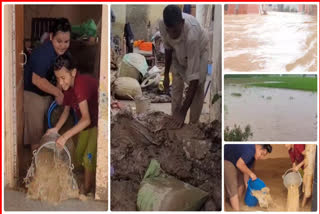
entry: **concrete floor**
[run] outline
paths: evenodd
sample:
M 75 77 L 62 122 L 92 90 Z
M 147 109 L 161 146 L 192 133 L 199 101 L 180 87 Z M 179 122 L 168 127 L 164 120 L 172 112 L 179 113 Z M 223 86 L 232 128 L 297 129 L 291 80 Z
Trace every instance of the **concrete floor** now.
M 24 192 L 14 191 L 16 190 L 4 189 L 4 210 L 7 211 L 107 211 L 107 201 L 96 201 L 92 199 L 88 199 L 87 201 L 83 201 L 74 199 L 61 202 L 60 204 L 56 206 L 48 203 L 37 200 L 26 199 L 26 195 Z
M 22 154 L 22 162 L 19 169 L 21 176 L 18 181 L 18 185 L 21 191 L 6 188 L 4 191 L 4 210 L 7 211 L 107 211 L 107 201 L 96 201 L 92 198 L 88 198 L 85 202 L 77 199 L 73 199 L 61 202 L 57 205 L 53 205 L 43 201 L 27 199 L 23 183 L 22 182 L 31 163 L 32 159 L 31 155 L 30 146 L 24 146 Z

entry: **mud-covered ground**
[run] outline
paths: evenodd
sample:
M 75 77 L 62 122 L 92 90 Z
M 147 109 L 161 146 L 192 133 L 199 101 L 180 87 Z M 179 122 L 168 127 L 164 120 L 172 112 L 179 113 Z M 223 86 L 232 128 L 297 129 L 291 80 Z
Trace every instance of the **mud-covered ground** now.
M 163 170 L 167 173 L 183 181 L 210 193 L 210 197 L 200 210 L 221 210 L 221 124 L 214 122 L 210 124 L 186 125 L 181 129 L 177 130 L 169 130 L 164 127 L 168 119 L 168 115 L 162 112 L 154 112 L 137 116 L 129 112 L 124 110 L 112 118 L 111 133 L 111 164 L 114 169 L 114 173 L 111 179 L 111 210 L 135 211 L 138 190 L 143 177 L 151 159 L 155 159 L 159 161 Z

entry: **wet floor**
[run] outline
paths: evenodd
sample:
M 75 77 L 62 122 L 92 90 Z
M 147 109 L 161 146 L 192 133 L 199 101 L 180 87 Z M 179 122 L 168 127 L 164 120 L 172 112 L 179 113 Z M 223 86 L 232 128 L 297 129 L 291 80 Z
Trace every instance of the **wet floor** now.
M 254 207 L 249 207 L 245 204 L 244 199 L 244 193 L 240 203 L 240 210 L 243 211 L 286 211 L 287 199 L 287 190 L 283 184 L 282 176 L 285 172 L 291 166 L 289 157 L 287 158 L 279 158 L 263 160 L 258 160 L 255 165 L 255 172 L 258 177 L 263 180 L 266 186 L 270 188 L 270 193 L 274 203 L 271 207 L 267 208 L 260 208 L 259 205 Z M 311 200 L 310 198 L 304 208 L 300 207 L 298 211 L 311 211 Z M 232 209 L 229 202 L 227 200 L 225 203 L 225 211 L 231 211 Z M 300 206 L 303 199 L 300 197 Z
M 225 95 L 224 106 L 225 111 L 224 122 L 225 126 L 233 127 L 235 123 L 243 128 L 249 124 L 253 133 L 253 137 L 248 140 L 255 141 L 317 141 L 317 94 L 313 92 L 295 90 L 271 88 L 255 87 L 246 87 L 242 84 L 226 84 L 224 95 Z
M 45 201 L 33 200 L 27 198 L 25 193 L 23 192 L 8 189 L 4 189 L 4 210 L 7 211 L 64 211 L 107 211 L 107 201 L 97 201 L 90 198 L 85 201 L 74 199 L 67 200 L 62 202 L 58 205 L 53 205 Z
M 245 15 L 225 15 L 224 20 L 224 71 L 234 71 L 271 72 L 281 72 L 285 71 L 296 72 L 317 71 L 317 16 L 313 16 L 300 13 L 270 12 L 266 15 L 253 14 Z

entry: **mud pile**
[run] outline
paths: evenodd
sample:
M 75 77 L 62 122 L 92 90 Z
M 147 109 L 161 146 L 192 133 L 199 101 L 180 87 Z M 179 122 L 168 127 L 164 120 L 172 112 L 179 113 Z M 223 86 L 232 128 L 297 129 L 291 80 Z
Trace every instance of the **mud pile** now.
M 59 159 L 54 159 L 54 152 L 47 150 L 43 150 L 38 154 L 37 159 L 37 166 L 34 177 L 30 183 L 26 185 L 27 189 L 27 197 L 31 199 L 45 201 L 55 205 L 62 201 L 72 198 L 79 198 L 79 192 L 78 188 L 72 189 L 72 175 L 69 168 L 67 163 Z
M 184 182 L 188 183 L 209 193 L 210 197 L 201 210 L 221 210 L 221 123 L 215 122 L 210 124 L 190 125 L 184 125 L 183 129 L 175 130 L 167 130 L 165 125 L 170 116 L 162 112 L 154 112 L 137 116 L 127 111 L 122 111 L 112 118 L 111 131 L 111 164 L 114 169 L 114 173 L 111 179 L 111 209 L 114 211 L 118 210 L 127 211 L 136 211 L 136 206 L 137 194 L 139 189 L 140 183 L 147 169 L 151 159 L 155 159 L 159 161 L 161 167 L 166 173 L 171 175 Z

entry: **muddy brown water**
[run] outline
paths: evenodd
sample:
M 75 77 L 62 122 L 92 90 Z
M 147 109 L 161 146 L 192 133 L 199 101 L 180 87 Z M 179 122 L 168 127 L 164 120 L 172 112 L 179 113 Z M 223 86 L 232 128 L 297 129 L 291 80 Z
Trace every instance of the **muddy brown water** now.
M 270 194 L 273 200 L 274 204 L 268 208 L 262 208 L 258 205 L 254 207 L 249 207 L 245 204 L 244 199 L 244 194 L 240 201 L 240 210 L 243 211 L 287 211 L 287 201 L 288 191 L 283 184 L 282 176 L 287 169 L 291 167 L 291 163 L 289 157 L 287 158 L 277 158 L 273 159 L 259 160 L 255 163 L 254 170 L 258 178 L 262 180 L 270 190 Z M 309 199 L 305 207 L 303 208 L 300 207 L 298 211 L 311 211 L 311 199 Z M 225 211 L 232 211 L 230 204 L 226 199 L 225 202 Z M 302 203 L 302 193 L 299 200 L 300 204 Z
M 317 140 L 317 93 L 295 90 L 271 88 L 253 87 L 245 87 L 240 84 L 226 84 L 224 93 L 225 97 L 224 103 L 225 109 L 225 117 L 224 115 L 225 126 L 233 127 L 235 123 L 243 128 L 249 124 L 253 133 L 253 137 L 248 140 L 257 141 L 313 141 Z M 242 96 L 233 96 L 234 93 L 238 93 Z
M 249 14 L 245 15 L 226 15 L 224 18 L 224 67 L 225 71 L 238 71 L 267 72 L 284 72 L 282 71 L 296 72 L 317 71 L 317 16 L 313 16 L 300 13 L 269 12 L 268 15 Z
M 37 161 L 37 166 L 35 170 L 35 174 L 31 182 L 27 186 L 27 197 L 31 199 L 37 200 L 46 201 L 52 204 L 56 205 L 60 202 L 72 198 L 79 198 L 79 192 L 78 188 L 72 188 L 72 180 L 73 178 L 67 163 L 59 159 L 55 159 L 53 152 L 48 149 L 44 149 L 38 154 Z
M 162 112 L 155 112 L 148 114 L 142 114 L 138 117 L 127 112 L 121 112 L 112 118 L 111 131 L 111 164 L 114 169 L 114 174 L 111 178 L 111 210 L 116 211 L 135 211 L 138 190 L 143 177 L 147 169 L 151 159 L 155 159 L 159 161 L 162 169 L 168 174 L 173 176 L 182 181 L 188 183 L 205 191 L 211 195 L 202 208 L 202 210 L 221 210 L 221 125 L 217 123 L 213 123 L 209 125 L 202 124 L 198 126 L 192 125 L 185 125 L 181 130 L 169 130 L 165 129 L 164 124 L 168 119 L 168 115 Z

